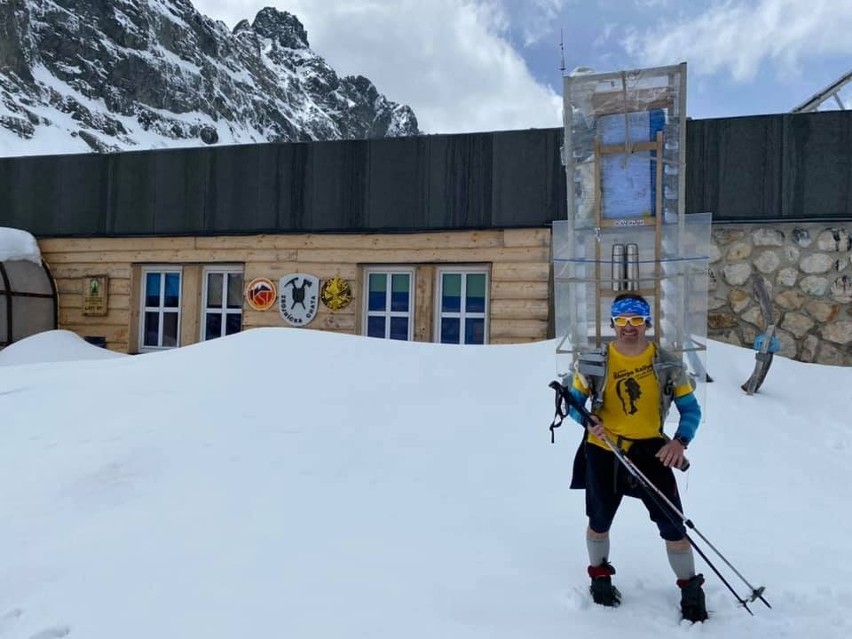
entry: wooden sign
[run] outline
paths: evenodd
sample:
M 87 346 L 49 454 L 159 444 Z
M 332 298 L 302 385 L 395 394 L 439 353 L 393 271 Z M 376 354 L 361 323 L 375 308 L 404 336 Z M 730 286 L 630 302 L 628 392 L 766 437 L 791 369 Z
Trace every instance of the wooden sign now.
M 83 315 L 90 316 L 102 316 L 107 315 L 108 309 L 108 276 L 104 275 L 92 275 L 83 277 L 83 302 L 82 309 Z

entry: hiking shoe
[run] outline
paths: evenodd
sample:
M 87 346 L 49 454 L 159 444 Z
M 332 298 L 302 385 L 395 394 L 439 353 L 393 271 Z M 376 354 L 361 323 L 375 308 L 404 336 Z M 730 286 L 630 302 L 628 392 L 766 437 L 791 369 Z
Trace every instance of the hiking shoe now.
M 708 617 L 705 602 L 705 596 L 702 587 L 704 579 L 702 574 L 698 574 L 689 579 L 680 579 L 676 581 L 681 590 L 681 610 L 683 619 L 692 622 L 704 622 Z
M 595 603 L 601 605 L 611 607 L 617 607 L 621 601 L 621 594 L 618 590 L 612 583 L 611 576 L 616 573 L 614 567 L 604 560 L 602 564 L 598 566 L 588 566 L 588 573 L 591 578 L 590 592 Z

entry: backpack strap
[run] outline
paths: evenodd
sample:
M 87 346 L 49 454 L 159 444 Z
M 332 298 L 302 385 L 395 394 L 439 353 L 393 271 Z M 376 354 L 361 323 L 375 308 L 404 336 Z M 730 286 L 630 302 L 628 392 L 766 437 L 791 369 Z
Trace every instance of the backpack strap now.
M 654 364 L 654 368 L 660 383 L 661 400 L 660 407 L 661 416 L 660 433 L 664 436 L 664 423 L 674 400 L 675 388 L 680 385 L 688 384 L 694 389 L 696 383 L 689 373 L 681 357 L 675 355 L 657 346 L 657 360 Z
M 608 347 L 604 346 L 596 350 L 580 353 L 575 364 L 575 374 L 580 377 L 584 385 L 588 388 L 593 408 L 599 408 L 602 403 L 602 393 L 607 372 Z
M 606 374 L 606 364 L 607 354 L 605 349 L 598 350 L 581 353 L 578 358 L 575 369 L 581 374 L 587 377 L 601 377 Z
M 555 416 L 549 428 L 551 436 L 551 444 L 555 443 L 555 429 L 561 426 L 564 419 L 568 416 L 567 403 L 564 396 L 569 392 L 568 389 L 557 381 L 552 381 L 549 385 L 555 392 Z

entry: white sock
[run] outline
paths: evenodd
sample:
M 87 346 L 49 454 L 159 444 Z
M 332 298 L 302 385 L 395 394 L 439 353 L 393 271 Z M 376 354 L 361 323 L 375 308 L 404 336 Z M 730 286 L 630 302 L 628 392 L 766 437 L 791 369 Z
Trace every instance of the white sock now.
M 587 531 L 586 539 L 590 566 L 598 566 L 605 562 L 609 556 L 610 546 L 609 535 L 607 534 L 604 538 L 594 537 Z
M 687 580 L 691 578 L 695 575 L 695 565 L 693 552 L 690 545 L 684 549 L 673 549 L 668 545 L 666 546 L 668 560 L 678 580 Z

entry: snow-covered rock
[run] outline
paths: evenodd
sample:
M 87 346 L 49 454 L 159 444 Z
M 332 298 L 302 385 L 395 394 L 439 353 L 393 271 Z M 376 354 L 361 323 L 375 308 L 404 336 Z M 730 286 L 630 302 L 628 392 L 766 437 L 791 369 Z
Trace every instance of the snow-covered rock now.
M 0 366 L 13 366 L 34 364 L 50 362 L 95 360 L 123 358 L 129 355 L 112 351 L 92 345 L 75 333 L 65 330 L 49 330 L 32 335 L 14 343 L 0 350 Z

